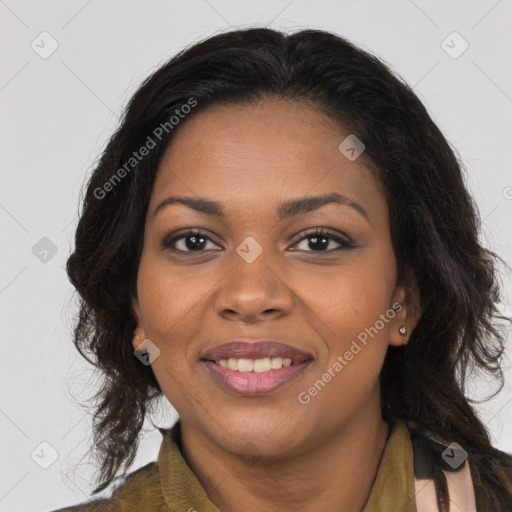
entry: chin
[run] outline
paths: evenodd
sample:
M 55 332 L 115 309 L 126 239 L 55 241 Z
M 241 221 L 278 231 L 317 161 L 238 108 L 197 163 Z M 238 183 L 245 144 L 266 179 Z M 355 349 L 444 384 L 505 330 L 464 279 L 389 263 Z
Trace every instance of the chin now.
M 231 416 L 227 414 L 218 420 L 222 425 L 215 428 L 216 432 L 212 435 L 218 444 L 231 453 L 249 457 L 264 457 L 269 460 L 280 458 L 294 449 L 301 437 L 301 430 L 305 427 L 304 423 L 300 424 L 290 411 L 283 411 L 284 414 L 278 414 L 274 412 L 270 414 L 258 414 L 256 410 L 254 414 L 240 416 L 240 414 Z M 303 437 L 308 437 L 306 432 Z

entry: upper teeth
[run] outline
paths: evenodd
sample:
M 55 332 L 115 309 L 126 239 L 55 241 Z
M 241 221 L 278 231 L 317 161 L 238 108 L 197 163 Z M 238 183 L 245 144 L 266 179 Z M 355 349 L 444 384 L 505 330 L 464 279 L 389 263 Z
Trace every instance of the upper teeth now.
M 240 359 L 236 358 L 222 359 L 214 362 L 222 367 L 226 367 L 232 370 L 243 372 L 262 372 L 269 371 L 273 369 L 279 369 L 284 366 L 287 367 L 292 364 L 291 358 L 274 357 L 270 358 L 265 358 L 253 360 L 254 359 Z

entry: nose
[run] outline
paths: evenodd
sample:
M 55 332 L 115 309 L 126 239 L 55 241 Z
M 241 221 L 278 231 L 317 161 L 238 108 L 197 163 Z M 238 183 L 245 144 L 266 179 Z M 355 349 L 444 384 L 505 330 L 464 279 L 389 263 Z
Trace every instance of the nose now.
M 215 296 L 215 309 L 219 315 L 228 320 L 235 320 L 247 323 L 255 323 L 271 319 L 276 319 L 288 315 L 293 308 L 293 297 L 292 292 L 285 282 L 282 274 L 275 265 L 271 266 L 264 255 L 265 251 L 254 261 L 248 264 L 238 254 L 234 254 L 234 261 L 230 271 L 221 279 L 218 290 Z

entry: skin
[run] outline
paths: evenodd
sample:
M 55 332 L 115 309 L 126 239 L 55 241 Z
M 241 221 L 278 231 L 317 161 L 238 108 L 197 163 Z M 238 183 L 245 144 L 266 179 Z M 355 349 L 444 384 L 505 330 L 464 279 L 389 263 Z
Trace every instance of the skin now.
M 378 376 L 388 347 L 405 343 L 398 327 L 406 324 L 409 337 L 420 316 L 415 304 L 417 289 L 396 285 L 396 262 L 391 243 L 388 209 L 383 190 L 369 168 L 370 163 L 365 154 L 350 162 L 337 148 L 350 132 L 306 103 L 266 98 L 250 105 L 213 106 L 183 121 L 160 163 L 148 210 L 134 306 L 139 325 L 135 334 L 156 344 L 161 352 L 151 365 L 162 391 L 181 417 L 183 455 L 216 506 L 224 512 L 244 510 L 361 511 L 368 499 L 390 429 L 381 417 Z M 267 395 L 247 398 L 226 391 L 215 382 L 199 358 L 207 349 L 240 337 L 271 338 L 312 353 L 314 360 L 300 377 Z M 374 324 L 396 301 L 404 306 L 306 406 L 297 401 L 299 393 L 306 391 L 348 350 L 358 334 Z M 344 195 L 363 206 L 368 218 L 349 206 L 331 203 L 318 209 L 279 221 L 275 210 L 282 201 L 334 192 Z M 203 214 L 177 202 L 152 215 L 159 202 L 173 195 L 208 198 L 221 203 L 226 211 L 225 219 Z M 200 254 L 187 248 L 183 238 L 173 244 L 176 249 L 160 247 L 164 238 L 182 228 L 202 228 L 212 237 Z M 331 238 L 327 247 L 317 249 L 311 238 L 304 238 L 304 230 L 315 227 L 327 228 L 352 241 L 355 247 L 335 251 L 340 245 Z M 262 247 L 262 254 L 249 265 L 235 250 L 249 235 Z

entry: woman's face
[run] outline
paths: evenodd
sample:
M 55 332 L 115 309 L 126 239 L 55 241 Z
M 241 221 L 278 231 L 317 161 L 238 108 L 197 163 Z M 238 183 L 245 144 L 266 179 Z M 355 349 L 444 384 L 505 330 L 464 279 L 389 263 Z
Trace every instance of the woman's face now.
M 133 304 L 140 323 L 139 338 L 151 340 L 161 352 L 151 365 L 163 392 L 187 426 L 232 453 L 252 452 L 274 457 L 304 451 L 344 428 L 353 420 L 368 421 L 380 418 L 378 377 L 388 345 L 404 343 L 398 328 L 405 323 L 410 334 L 414 325 L 405 305 L 405 289 L 396 286 L 396 263 L 391 243 L 387 204 L 381 187 L 368 168 L 365 152 L 357 158 L 338 148 L 349 133 L 305 103 L 268 99 L 252 105 L 214 106 L 183 121 L 160 163 L 148 210 L 137 284 L 138 297 Z M 197 208 L 167 199 L 178 196 L 192 200 L 205 199 Z M 336 195 L 337 199 L 329 202 L 310 198 Z M 258 344 L 256 340 L 272 340 L 277 343 Z M 327 233 L 311 234 L 316 227 Z M 224 344 L 238 340 L 246 343 Z

